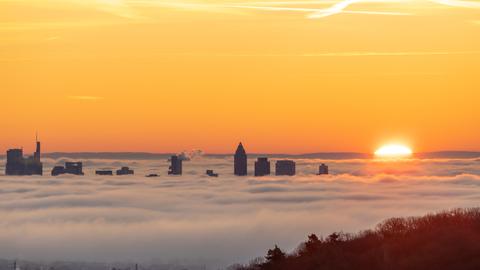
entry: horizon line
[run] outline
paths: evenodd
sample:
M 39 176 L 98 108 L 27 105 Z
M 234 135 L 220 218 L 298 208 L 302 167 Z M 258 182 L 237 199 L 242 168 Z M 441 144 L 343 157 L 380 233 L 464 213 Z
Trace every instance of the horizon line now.
M 185 153 L 189 153 L 189 151 L 165 152 L 159 152 L 137 151 L 54 151 L 50 152 L 45 152 L 41 155 L 66 154 L 134 154 L 157 155 L 172 155 Z M 270 152 L 252 152 L 247 155 L 275 155 L 298 156 L 306 155 L 325 154 L 346 154 L 369 155 L 374 156 L 374 153 L 365 152 L 349 151 L 320 151 L 318 152 L 290 153 L 286 153 L 282 152 L 278 153 Z M 476 153 L 480 154 L 480 150 L 438 150 L 434 151 L 428 151 L 416 152 L 412 153 L 412 156 L 423 154 L 450 153 Z M 203 152 L 202 155 L 233 155 L 235 152 Z M 0 154 L 0 156 L 5 156 L 5 154 Z

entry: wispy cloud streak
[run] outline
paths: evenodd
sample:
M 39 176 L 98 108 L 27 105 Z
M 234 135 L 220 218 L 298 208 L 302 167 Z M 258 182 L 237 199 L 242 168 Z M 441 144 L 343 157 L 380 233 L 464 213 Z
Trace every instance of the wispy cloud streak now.
M 345 0 L 345 1 L 338 3 L 334 5 L 329 8 L 322 10 L 320 10 L 314 13 L 307 16 L 309 18 L 322 18 L 341 13 L 345 10 L 344 9 L 351 5 L 355 3 L 361 2 L 361 0 Z
M 480 8 L 480 2 L 469 1 L 455 0 L 429 0 L 432 2 L 443 5 L 454 7 L 473 8 Z
M 104 99 L 104 97 L 94 96 L 70 96 L 67 98 L 75 100 L 92 101 L 96 101 Z
M 367 56 L 425 56 L 432 55 L 430 56 L 439 55 L 457 55 L 476 54 L 480 54 L 480 51 L 430 51 L 432 52 L 424 51 L 425 52 L 420 51 L 390 52 L 376 52 L 373 51 L 369 52 L 341 52 L 323 53 L 319 53 L 305 54 L 302 56 L 321 57 L 326 57 L 331 56 L 340 57 L 344 56 L 344 57 Z
M 392 0 L 346 0 L 338 2 L 339 1 L 301 1 L 297 2 L 293 1 L 277 2 L 250 2 L 223 4 L 218 3 L 213 4 L 178 2 L 163 2 L 143 0 L 130 0 L 125 2 L 133 6 L 137 5 L 148 6 L 166 7 L 177 8 L 203 10 L 210 10 L 221 9 L 225 10 L 232 9 L 250 9 L 270 11 L 282 11 L 303 12 L 308 13 L 307 18 L 315 19 L 327 17 L 341 13 L 352 14 L 379 15 L 404 16 L 413 15 L 409 13 L 389 11 L 365 11 L 345 10 L 351 5 L 357 3 L 377 2 L 379 3 L 392 2 Z M 325 8 L 290 7 L 293 5 L 308 5 L 316 4 L 321 5 L 331 4 L 332 6 Z
M 400 4 L 409 1 L 403 0 L 350 0 L 302 1 L 252 1 L 226 2 L 222 1 L 206 2 L 174 1 L 140 0 L 68 0 L 76 4 L 112 14 L 118 17 L 135 21 L 147 21 L 152 18 L 145 17 L 140 8 L 148 7 L 167 8 L 213 12 L 220 12 L 231 13 L 235 10 L 244 9 L 259 10 L 279 12 L 301 12 L 306 13 L 306 17 L 312 19 L 318 19 L 341 14 L 375 15 L 396 16 L 410 16 L 415 14 L 393 10 L 389 11 L 381 10 L 356 10 L 351 8 L 354 4 L 377 3 L 396 3 Z M 461 0 L 428 0 L 429 2 L 451 7 L 474 8 L 480 8 L 480 2 Z M 314 7 L 317 5 L 323 7 Z
M 480 51 L 383 51 L 347 51 L 345 52 L 329 52 L 307 53 L 290 54 L 288 53 L 260 53 L 256 54 L 252 53 L 214 53 L 216 54 L 208 53 L 182 53 L 178 55 L 203 56 L 228 57 L 365 57 L 388 56 L 431 56 L 454 55 L 469 55 L 480 54 Z
M 132 8 L 126 1 L 122 0 L 73 0 L 78 4 L 93 6 L 97 9 L 123 18 L 132 19 L 143 19 L 143 17 L 136 13 Z
M 296 3 L 294 2 L 273 2 L 273 5 L 271 4 L 267 6 L 261 6 L 262 2 L 257 2 L 253 5 L 229 5 L 229 7 L 240 8 L 263 10 L 272 11 L 286 11 L 303 12 L 310 13 L 305 17 L 312 19 L 316 19 L 323 18 L 342 13 L 351 14 L 379 15 L 402 16 L 408 16 L 414 14 L 402 12 L 384 11 L 366 11 L 344 10 L 354 3 L 365 2 L 361 0 L 346 0 L 344 1 L 338 2 L 327 8 L 308 8 L 296 7 L 274 6 L 277 5 L 288 5 Z M 320 4 L 319 3 L 325 4 L 330 2 L 320 2 L 309 2 L 312 3 Z M 268 4 L 268 2 L 263 2 L 264 4 Z

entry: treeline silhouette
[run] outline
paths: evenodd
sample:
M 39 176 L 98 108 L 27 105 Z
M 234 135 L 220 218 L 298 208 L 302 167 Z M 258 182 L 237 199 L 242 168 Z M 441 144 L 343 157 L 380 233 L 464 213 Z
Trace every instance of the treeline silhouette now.
M 423 217 L 399 218 L 391 218 L 377 225 L 375 229 L 363 231 L 357 234 L 348 234 L 341 232 L 334 233 L 324 238 L 319 238 L 314 234 L 308 236 L 308 240 L 300 245 L 292 254 L 287 254 L 276 246 L 268 251 L 265 258 L 257 258 L 248 265 L 234 265 L 229 269 L 242 270 L 320 270 L 324 269 L 341 270 L 383 269 L 394 270 L 427 270 L 431 269 L 440 270 L 446 269 L 461 270 L 480 270 L 480 208 L 472 208 L 470 209 L 460 209 L 427 215 Z

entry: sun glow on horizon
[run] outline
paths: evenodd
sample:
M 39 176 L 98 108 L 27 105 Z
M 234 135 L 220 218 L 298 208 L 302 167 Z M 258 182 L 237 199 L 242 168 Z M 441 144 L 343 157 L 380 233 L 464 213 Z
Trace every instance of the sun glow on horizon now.
M 480 101 L 480 31 L 480 2 L 475 0 L 427 0 L 423 1 L 383 0 L 122 0 L 0 0 L 0 94 L 3 115 L 0 136 L 0 154 L 15 146 L 25 146 L 25 152 L 34 152 L 33 134 L 38 129 L 46 152 L 140 152 L 177 153 L 184 150 L 199 149 L 209 153 L 231 153 L 239 140 L 247 143 L 247 152 L 299 154 L 317 152 L 359 152 L 380 160 L 373 152 L 389 143 L 412 146 L 415 153 L 452 150 L 480 151 L 480 110 L 476 109 Z
M 413 152 L 412 151 L 408 146 L 400 144 L 388 144 L 381 147 L 375 151 L 375 156 L 383 158 L 402 158 L 411 156 Z

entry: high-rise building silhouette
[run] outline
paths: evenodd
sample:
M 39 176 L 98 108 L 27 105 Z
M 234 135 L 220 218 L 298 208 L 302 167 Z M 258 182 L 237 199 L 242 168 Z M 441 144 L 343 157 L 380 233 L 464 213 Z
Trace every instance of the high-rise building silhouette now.
M 36 152 L 35 150 L 33 158 L 35 162 L 40 163 L 41 161 L 41 144 L 39 140 L 38 139 L 38 132 L 36 135 Z
M 329 173 L 329 169 L 327 165 L 323 164 L 322 163 L 319 167 L 319 173 L 317 174 L 322 175 L 328 175 Z
M 23 156 L 23 149 L 11 149 L 7 151 L 7 155 L 6 172 L 5 170 L 6 175 L 24 175 L 25 169 L 25 160 Z
M 37 137 L 36 145 L 36 149 L 33 155 L 24 159 L 23 154 L 23 149 L 11 149 L 7 151 L 7 162 L 5 168 L 5 174 L 8 175 L 43 175 L 43 165 L 41 161 L 41 145 Z
M 52 169 L 51 174 L 52 176 L 56 176 L 60 175 L 65 174 L 65 167 L 63 166 L 54 166 Z
M 83 170 L 83 163 L 81 162 L 65 162 L 65 166 L 56 166 L 52 169 L 51 174 L 52 176 L 56 176 L 64 174 L 83 175 L 84 175 Z
M 82 175 L 84 175 L 83 170 L 83 163 L 81 162 L 66 162 L 65 165 L 65 170 L 67 174 Z
M 172 155 L 170 159 L 171 164 L 169 168 L 168 174 L 171 175 L 181 175 L 182 173 L 182 159 L 178 156 L 176 155 Z
M 113 171 L 111 170 L 96 170 L 95 173 L 96 175 L 109 176 L 113 176 Z
M 278 175 L 287 175 L 291 176 L 295 175 L 296 171 L 296 165 L 294 161 L 290 160 L 278 160 L 275 165 L 275 170 L 276 168 L 275 174 Z
M 236 150 L 234 157 L 234 174 L 238 176 L 243 176 L 247 175 L 247 155 L 245 150 L 241 142 L 240 142 Z
M 115 174 L 120 175 L 132 175 L 134 174 L 134 170 L 133 170 L 128 167 L 123 167 L 115 172 L 117 173 Z
M 267 157 L 259 157 L 255 163 L 255 176 L 261 176 L 270 175 L 270 162 Z

